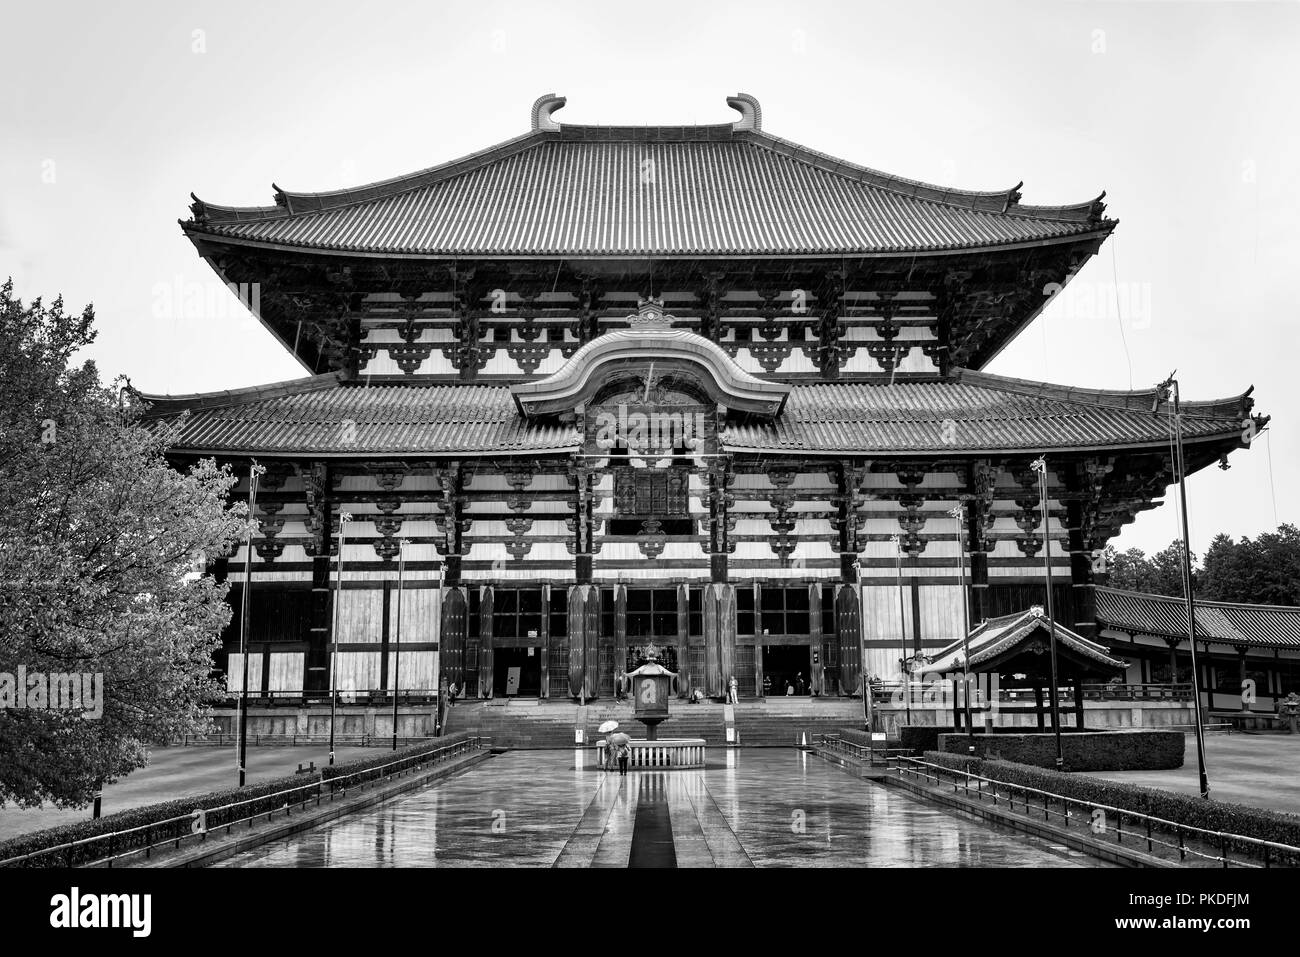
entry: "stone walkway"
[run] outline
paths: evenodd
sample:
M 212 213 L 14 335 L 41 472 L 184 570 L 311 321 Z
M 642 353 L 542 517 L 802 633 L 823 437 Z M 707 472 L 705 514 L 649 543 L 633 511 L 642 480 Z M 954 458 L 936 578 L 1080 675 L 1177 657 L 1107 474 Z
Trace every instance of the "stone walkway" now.
M 327 867 L 332 866 L 588 867 L 905 866 L 1092 866 L 1092 860 L 1059 845 L 978 822 L 855 777 L 813 755 L 792 749 L 717 750 L 704 770 L 630 771 L 625 777 L 576 766 L 574 751 L 512 752 L 493 758 L 474 770 L 354 816 L 236 855 L 219 866 Z

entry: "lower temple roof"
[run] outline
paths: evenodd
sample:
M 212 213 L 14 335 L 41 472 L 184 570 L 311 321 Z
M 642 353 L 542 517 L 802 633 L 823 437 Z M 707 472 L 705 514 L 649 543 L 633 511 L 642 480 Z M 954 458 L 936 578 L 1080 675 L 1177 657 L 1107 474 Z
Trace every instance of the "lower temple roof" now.
M 821 455 L 985 453 L 1168 447 L 1171 427 L 1167 413 L 1152 413 L 1152 393 L 1085 390 L 958 370 L 949 380 L 894 382 L 832 382 L 792 385 L 784 410 L 773 419 L 735 416 L 720 433 L 721 451 Z M 574 426 L 555 417 L 524 418 L 508 384 L 346 381 L 333 373 L 261 387 L 189 396 L 138 396 L 150 406 L 146 414 L 150 422 L 176 421 L 172 452 L 196 454 L 345 457 L 386 455 L 416 457 L 565 453 L 580 449 L 582 437 Z M 1239 435 L 1252 403 L 1248 394 L 1215 402 L 1183 403 L 1183 437 L 1189 442 L 1230 439 Z

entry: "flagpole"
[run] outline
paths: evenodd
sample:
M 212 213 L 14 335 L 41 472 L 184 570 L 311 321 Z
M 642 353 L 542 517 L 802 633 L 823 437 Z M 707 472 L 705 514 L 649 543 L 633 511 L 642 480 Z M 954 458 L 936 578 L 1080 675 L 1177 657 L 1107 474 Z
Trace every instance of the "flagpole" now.
M 346 524 L 352 519 L 348 512 L 341 512 L 339 516 L 337 574 L 330 653 L 330 682 L 331 704 L 328 763 L 332 766 L 335 762 L 335 726 L 337 710 L 337 648 L 339 637 L 339 622 L 343 573 L 344 545 Z
M 409 543 L 404 539 L 399 541 L 397 606 L 396 613 L 397 617 L 395 635 L 392 688 L 393 692 L 393 721 L 392 750 L 397 751 L 398 723 L 398 698 L 400 686 L 399 679 L 401 631 L 402 621 L 402 596 L 404 588 L 404 576 L 405 546 Z
M 1050 701 L 1056 747 L 1055 766 L 1058 771 L 1064 770 L 1058 695 L 1058 675 L 1051 559 L 1050 515 L 1045 454 L 1041 456 L 1031 464 L 1031 468 L 1040 475 L 1040 501 L 1043 513 L 1046 595 L 1046 607 L 1049 625 L 1050 669 Z
M 901 564 L 901 540 L 898 534 L 890 536 L 896 550 L 896 574 L 899 600 L 900 622 L 900 639 L 902 654 L 900 665 L 905 696 L 904 698 L 906 719 L 909 725 L 911 720 L 910 709 L 910 673 L 906 665 L 907 655 L 906 619 Z
M 1195 739 L 1196 737 L 1200 797 L 1208 799 L 1210 792 L 1206 766 L 1199 668 L 1196 649 L 1193 581 L 1192 577 L 1183 444 L 1181 425 L 1180 392 L 1178 383 L 1172 373 L 1169 378 L 1157 386 L 1155 405 L 1157 410 L 1160 403 L 1169 399 L 1172 392 L 1174 416 L 1176 460 L 1173 464 L 1178 474 L 1182 537 L 1182 553 L 1187 625 L 1192 673 Z M 1177 682 L 1176 670 L 1170 679 Z
M 248 662 L 248 633 L 250 617 L 250 601 L 253 542 L 253 525 L 256 521 L 256 511 L 257 477 L 260 470 L 255 460 L 251 460 L 249 471 L 249 498 L 248 517 L 249 523 L 246 541 L 245 572 L 241 598 L 240 650 L 242 673 L 238 720 L 238 787 L 245 787 L 246 779 Z
M 963 616 L 963 648 L 965 674 L 963 680 L 963 689 L 966 733 L 969 737 L 973 733 L 970 704 L 970 690 L 969 679 L 970 675 L 969 626 L 969 599 L 967 588 L 964 558 L 964 535 L 963 524 L 965 516 L 965 504 L 960 502 L 957 506 L 948 513 L 956 519 L 958 536 L 959 575 Z M 974 750 L 974 742 L 968 742 L 970 750 Z

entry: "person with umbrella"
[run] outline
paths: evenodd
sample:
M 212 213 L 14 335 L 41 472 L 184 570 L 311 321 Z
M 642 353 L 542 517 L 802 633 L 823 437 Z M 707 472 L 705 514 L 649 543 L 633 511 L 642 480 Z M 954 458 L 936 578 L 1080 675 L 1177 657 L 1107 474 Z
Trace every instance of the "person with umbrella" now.
M 611 750 L 609 741 L 606 739 L 598 742 L 598 758 L 601 771 L 608 770 L 612 762 L 610 760 Z M 599 725 L 598 732 L 602 734 L 607 734 L 616 730 L 619 726 L 619 722 L 615 720 L 609 720 Z
M 631 738 L 621 731 L 613 734 L 609 737 L 609 745 L 612 752 L 617 759 L 621 776 L 626 776 L 630 751 Z

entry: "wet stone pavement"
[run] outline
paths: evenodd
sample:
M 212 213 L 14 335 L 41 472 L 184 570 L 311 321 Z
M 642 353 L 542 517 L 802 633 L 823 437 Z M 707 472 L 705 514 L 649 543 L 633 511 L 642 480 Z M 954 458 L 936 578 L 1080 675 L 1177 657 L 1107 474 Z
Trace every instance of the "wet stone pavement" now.
M 216 866 L 337 867 L 500 867 L 995 866 L 1099 867 L 1099 862 L 1059 845 L 954 814 L 850 774 L 816 756 L 794 749 L 710 750 L 705 770 L 631 771 L 625 776 L 574 765 L 581 756 L 572 751 L 515 751 L 494 757 L 467 773 L 386 802 L 364 812 L 238 855 Z

